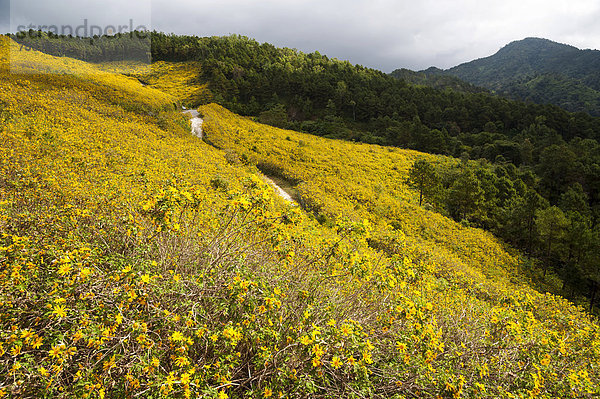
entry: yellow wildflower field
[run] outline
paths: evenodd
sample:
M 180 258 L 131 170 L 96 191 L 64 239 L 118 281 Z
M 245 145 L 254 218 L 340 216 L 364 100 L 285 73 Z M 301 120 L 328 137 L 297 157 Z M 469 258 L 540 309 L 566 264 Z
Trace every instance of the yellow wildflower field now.
M 115 69 L 27 51 L 7 62 L 11 41 L 2 37 L 0 51 L 0 397 L 120 398 L 129 397 L 241 398 L 246 397 L 592 397 L 600 393 L 600 327 L 595 319 L 560 297 L 539 293 L 519 281 L 519 258 L 486 232 L 464 227 L 415 205 L 415 198 L 402 181 L 417 152 L 327 140 L 257 124 L 213 104 L 201 107 L 208 144 L 190 133 L 189 121 L 176 108 L 182 100 L 181 90 L 185 66 L 166 64 L 160 84 L 144 86 L 122 65 Z M 302 207 L 285 204 L 260 177 L 259 169 L 291 182 Z M 435 163 L 455 160 L 429 156 Z

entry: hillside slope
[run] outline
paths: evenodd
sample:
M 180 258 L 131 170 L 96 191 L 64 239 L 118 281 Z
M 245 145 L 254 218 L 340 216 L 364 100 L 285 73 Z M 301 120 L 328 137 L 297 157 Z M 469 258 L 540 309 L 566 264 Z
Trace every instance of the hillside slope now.
M 442 72 L 478 86 L 482 86 L 502 95 L 523 100 L 530 100 L 540 104 L 551 103 L 562 107 L 570 111 L 584 111 L 596 116 L 600 115 L 600 50 L 580 50 L 572 46 L 537 38 L 528 38 L 523 40 L 512 42 L 501 49 L 494 55 L 459 65 Z
M 438 372 L 448 360 L 446 372 L 455 373 L 458 360 L 476 348 L 491 348 L 516 339 L 519 343 L 512 349 L 521 348 L 509 355 L 504 350 L 479 353 L 481 364 L 472 367 L 493 367 L 497 370 L 491 380 L 508 376 L 501 370 L 524 364 L 535 350 L 521 346 L 526 340 L 531 344 L 537 339 L 529 340 L 522 335 L 536 334 L 534 325 L 557 328 L 551 336 L 563 328 L 552 322 L 563 300 L 549 295 L 542 295 L 527 287 L 519 276 L 520 259 L 510 254 L 489 234 L 477 229 L 465 228 L 439 215 L 416 206 L 416 200 L 403 183 L 408 168 L 416 157 L 426 157 L 435 162 L 456 162 L 450 159 L 431 156 L 411 151 L 347 143 L 264 126 L 235 115 L 216 105 L 201 107 L 207 140 L 265 171 L 294 183 L 302 204 L 327 223 L 328 218 L 340 217 L 369 218 L 376 226 L 368 243 L 388 256 L 409 256 L 412 266 L 407 272 L 409 296 L 415 294 L 427 301 L 438 304 L 434 311 L 435 324 L 442 329 L 444 348 L 457 348 L 444 353 L 442 361 L 430 363 Z M 510 317 L 506 318 L 506 310 L 514 316 L 524 311 L 526 327 Z M 486 396 L 476 388 L 490 380 L 485 378 L 477 383 L 473 382 L 471 395 Z M 502 397 L 506 392 L 485 385 L 491 397 Z M 508 334 L 500 338 L 496 334 L 505 328 Z M 503 322 L 498 323 L 497 311 L 503 313 Z M 540 381 L 538 376 L 529 381 L 535 386 Z M 454 375 L 453 382 L 461 381 L 461 377 Z M 541 362 L 544 368 L 551 356 Z M 513 386 L 506 391 L 515 391 Z
M 190 134 L 188 121 L 172 106 L 174 98 L 126 77 L 96 70 L 96 66 L 32 52 L 10 61 L 27 66 L 28 74 L 10 73 L 5 55 L 10 42 L 2 38 L 0 57 L 0 394 L 11 397 L 219 397 L 436 397 L 590 396 L 599 394 L 600 326 L 583 311 L 557 296 L 539 294 L 519 281 L 519 261 L 487 233 L 463 227 L 414 205 L 414 196 L 401 182 L 412 159 L 426 154 L 327 140 L 257 124 L 213 104 L 202 108 L 208 140 L 224 150 L 214 148 Z M 254 164 L 293 182 L 308 212 L 283 204 L 259 178 Z M 59 69 L 68 62 L 68 73 L 58 75 L 34 73 Z M 456 162 L 449 158 L 428 157 L 435 162 Z

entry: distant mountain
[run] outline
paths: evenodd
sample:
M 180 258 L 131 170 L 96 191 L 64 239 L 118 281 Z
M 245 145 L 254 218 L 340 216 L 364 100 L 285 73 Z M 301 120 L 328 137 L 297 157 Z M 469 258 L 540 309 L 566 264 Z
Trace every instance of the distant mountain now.
M 484 87 L 500 95 L 516 99 L 541 103 L 551 103 L 562 107 L 570 111 L 583 111 L 596 116 L 600 115 L 600 50 L 581 50 L 572 46 L 538 38 L 527 38 L 510 43 L 491 56 L 465 63 L 444 71 L 434 68 L 430 68 L 422 73 L 435 73 L 447 76 L 453 76 L 477 86 Z

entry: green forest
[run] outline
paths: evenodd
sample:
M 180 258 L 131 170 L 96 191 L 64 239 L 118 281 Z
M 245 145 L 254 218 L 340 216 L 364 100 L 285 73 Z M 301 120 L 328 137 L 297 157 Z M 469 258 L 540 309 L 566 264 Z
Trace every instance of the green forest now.
M 581 50 L 575 47 L 538 38 L 527 38 L 510 43 L 491 56 L 465 63 L 446 70 L 430 68 L 416 75 L 427 75 L 429 84 L 442 76 L 449 78 L 456 78 L 474 85 L 483 87 L 501 96 L 541 104 L 554 104 L 573 112 L 583 111 L 600 117 L 600 50 Z

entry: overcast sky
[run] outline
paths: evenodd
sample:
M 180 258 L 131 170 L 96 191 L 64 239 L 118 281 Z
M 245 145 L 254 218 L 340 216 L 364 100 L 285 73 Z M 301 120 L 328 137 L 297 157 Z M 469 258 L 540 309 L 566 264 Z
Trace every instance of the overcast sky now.
M 446 68 L 478 58 L 490 55 L 509 42 L 533 36 L 542 37 L 581 48 L 600 49 L 600 0 L 308 0 L 72 0 L 12 0 L 12 12 L 9 0 L 0 0 L 0 31 L 14 30 L 20 23 L 32 23 L 36 25 L 61 24 L 80 25 L 84 18 L 100 26 L 128 24 L 131 17 L 137 25 L 149 26 L 160 31 L 202 36 L 234 34 L 241 34 L 266 42 L 310 52 L 317 50 L 323 54 L 389 72 L 397 68 L 423 69 L 432 66 Z

